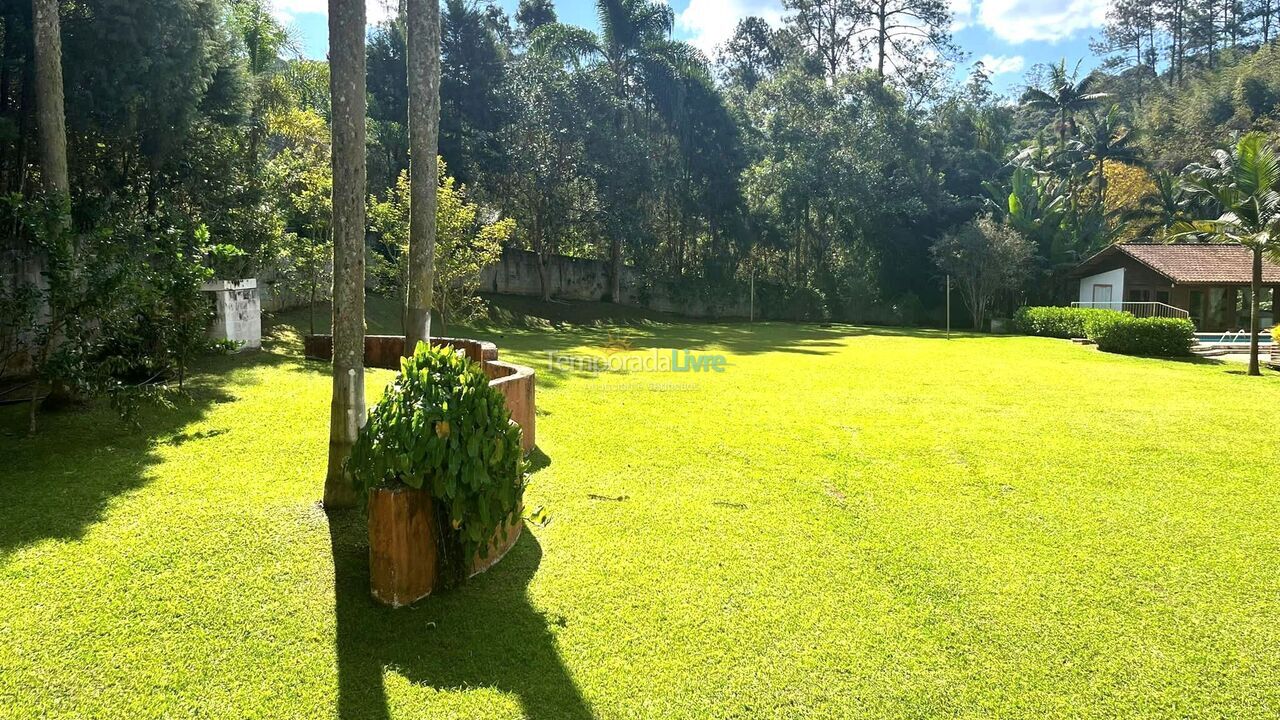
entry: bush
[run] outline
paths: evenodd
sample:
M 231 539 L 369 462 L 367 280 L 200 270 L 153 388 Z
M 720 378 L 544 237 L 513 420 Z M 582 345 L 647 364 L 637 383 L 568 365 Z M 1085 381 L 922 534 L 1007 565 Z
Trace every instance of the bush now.
M 1054 307 L 1024 307 L 1017 309 L 1012 319 L 1014 330 L 1024 334 L 1068 339 L 1087 337 L 1086 326 L 1091 319 L 1100 319 L 1122 317 L 1130 317 L 1127 313 L 1115 310 L 1088 308 Z
M 487 554 L 489 541 L 501 526 L 516 521 L 523 489 L 523 462 L 519 427 L 511 423 L 503 395 L 492 387 L 481 368 L 448 348 L 432 348 L 420 343 L 413 357 L 401 360 L 401 371 L 372 411 L 354 446 L 347 467 L 363 502 L 372 488 L 401 485 L 429 490 L 434 500 L 441 581 L 446 587 L 465 582 L 473 557 Z
M 1095 342 L 1100 350 L 1121 354 L 1160 357 L 1175 357 L 1189 355 L 1194 341 L 1194 326 L 1190 320 L 1178 318 L 1138 318 L 1122 313 L 1118 317 L 1106 316 L 1091 318 L 1086 325 L 1086 336 Z

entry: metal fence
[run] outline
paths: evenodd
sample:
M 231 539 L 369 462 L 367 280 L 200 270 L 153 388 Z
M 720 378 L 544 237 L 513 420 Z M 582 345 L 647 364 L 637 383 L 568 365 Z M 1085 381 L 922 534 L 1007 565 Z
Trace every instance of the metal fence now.
M 1189 312 L 1185 310 L 1160 302 L 1072 302 L 1071 307 L 1119 310 L 1130 313 L 1136 317 L 1161 317 L 1189 319 Z

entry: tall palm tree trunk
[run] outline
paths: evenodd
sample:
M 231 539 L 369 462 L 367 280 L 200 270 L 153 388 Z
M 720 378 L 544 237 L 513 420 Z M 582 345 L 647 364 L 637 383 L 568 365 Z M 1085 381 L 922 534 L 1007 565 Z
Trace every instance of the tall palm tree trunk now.
M 1259 350 L 1259 335 L 1261 330 L 1260 297 L 1262 290 L 1263 259 L 1261 246 L 1254 246 L 1253 251 L 1253 259 L 1251 293 L 1251 319 L 1249 375 L 1256 376 L 1260 375 Z
M 411 198 L 410 202 L 409 271 L 407 286 L 405 327 L 406 333 L 405 354 L 411 356 L 419 342 L 429 343 L 431 332 L 431 311 L 433 300 L 438 178 L 437 161 L 440 106 L 440 17 L 438 0 L 406 0 L 407 34 L 407 63 L 408 67 Z
M 365 156 L 366 76 L 365 46 L 366 16 L 364 0 L 329 0 L 330 61 L 331 65 L 334 266 L 333 309 L 333 390 L 331 406 L 329 462 L 324 494 L 325 508 L 354 506 L 357 497 L 344 466 L 366 414 L 364 387 L 364 260 L 366 161 Z
M 38 137 L 39 165 L 43 187 L 50 200 L 58 204 L 60 215 L 56 243 L 69 245 L 70 206 L 62 60 L 62 48 L 58 0 L 32 0 L 36 122 Z M 42 292 L 37 310 L 39 320 L 48 327 L 36 354 L 36 371 L 42 370 L 52 352 L 65 336 L 61 314 L 48 295 Z M 50 261 L 44 250 L 29 253 L 23 272 L 29 284 L 43 291 L 49 289 L 45 276 Z M 29 431 L 35 433 L 41 383 L 34 382 L 32 388 L 29 416 Z M 67 389 L 55 381 L 53 389 L 54 395 L 65 397 Z M 71 251 L 69 246 L 60 246 L 58 255 Z
M 59 196 L 65 196 L 69 191 L 62 63 L 62 49 L 58 0 L 33 0 L 34 49 L 35 59 L 36 111 L 42 181 L 48 191 Z

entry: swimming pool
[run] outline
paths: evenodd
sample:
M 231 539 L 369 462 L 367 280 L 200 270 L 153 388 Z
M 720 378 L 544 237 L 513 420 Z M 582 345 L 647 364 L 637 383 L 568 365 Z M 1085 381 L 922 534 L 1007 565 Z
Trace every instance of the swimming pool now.
M 1199 344 L 1214 345 L 1249 345 L 1250 337 L 1247 331 L 1239 332 L 1198 332 L 1194 334 Z M 1269 344 L 1273 342 L 1273 338 L 1271 332 L 1262 332 L 1259 337 L 1260 344 Z

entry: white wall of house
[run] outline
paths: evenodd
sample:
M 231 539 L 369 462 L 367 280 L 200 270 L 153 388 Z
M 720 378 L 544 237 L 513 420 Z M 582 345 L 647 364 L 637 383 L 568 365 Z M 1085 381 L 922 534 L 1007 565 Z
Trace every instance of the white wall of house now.
M 1120 310 L 1124 299 L 1124 278 L 1125 272 L 1123 268 L 1118 268 L 1113 270 L 1082 278 L 1079 287 L 1079 302 L 1086 307 L 1096 307 Z

